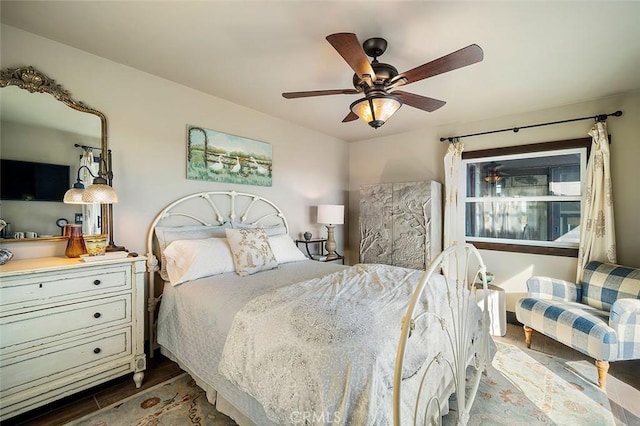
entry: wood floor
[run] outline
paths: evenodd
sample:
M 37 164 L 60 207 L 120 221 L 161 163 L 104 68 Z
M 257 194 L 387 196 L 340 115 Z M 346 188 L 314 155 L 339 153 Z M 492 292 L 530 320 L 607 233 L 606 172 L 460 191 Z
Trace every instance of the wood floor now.
M 74 395 L 14 417 L 1 423 L 2 426 L 26 425 L 31 426 L 59 426 L 84 416 L 154 386 L 182 373 L 181 369 L 173 362 L 158 354 L 152 359 L 147 359 L 147 368 L 141 389 L 136 389 L 131 373 Z
M 181 373 L 178 365 L 159 355 L 148 362 L 148 367 L 141 389 L 135 389 L 131 375 L 127 375 L 76 395 L 2 422 L 2 426 L 15 425 L 39 426 L 44 425 L 61 425 L 100 409 L 171 378 Z M 612 410 L 619 426 L 640 426 L 640 359 L 635 361 L 615 362 L 611 363 L 607 384 L 607 392 Z M 532 349 L 570 360 L 586 360 L 593 362 L 590 358 L 541 334 L 534 332 L 532 343 Z M 523 330 L 519 325 L 509 324 L 506 336 L 494 338 L 497 340 L 525 347 Z

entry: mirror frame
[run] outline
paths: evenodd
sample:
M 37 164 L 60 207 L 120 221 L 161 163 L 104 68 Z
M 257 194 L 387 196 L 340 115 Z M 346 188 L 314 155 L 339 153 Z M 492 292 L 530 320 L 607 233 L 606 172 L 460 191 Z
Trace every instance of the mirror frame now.
M 14 86 L 26 90 L 31 93 L 44 93 L 52 95 L 55 99 L 63 103 L 74 110 L 95 115 L 99 117 L 101 125 L 101 157 L 104 161 L 100 162 L 100 171 L 105 172 L 110 186 L 111 182 L 110 170 L 105 171 L 103 168 L 108 160 L 107 127 L 106 116 L 101 112 L 90 107 L 83 103 L 72 98 L 70 92 L 66 90 L 59 84 L 45 74 L 31 66 L 25 66 L 27 67 L 7 68 L 0 70 L 0 88 Z M 112 241 L 112 223 L 111 219 L 112 205 L 102 205 L 101 209 L 103 230 L 102 233 L 108 235 L 109 241 Z M 28 240 L 16 239 L 4 239 L 3 242 L 29 242 L 54 241 L 67 240 L 62 236 L 57 237 L 41 238 Z

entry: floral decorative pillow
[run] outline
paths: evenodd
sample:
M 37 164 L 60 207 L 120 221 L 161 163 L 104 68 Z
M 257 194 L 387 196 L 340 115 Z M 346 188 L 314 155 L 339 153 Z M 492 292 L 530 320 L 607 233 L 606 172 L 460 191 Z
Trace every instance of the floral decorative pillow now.
M 241 276 L 247 276 L 262 271 L 276 268 L 278 264 L 269 244 L 268 236 L 265 230 L 261 228 L 253 229 L 226 229 L 225 231 L 232 255 L 236 273 Z

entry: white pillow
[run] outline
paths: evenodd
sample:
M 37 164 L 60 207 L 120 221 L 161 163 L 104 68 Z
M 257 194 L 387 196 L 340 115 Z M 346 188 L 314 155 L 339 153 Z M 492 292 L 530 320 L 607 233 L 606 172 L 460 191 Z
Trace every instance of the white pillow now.
M 174 286 L 185 282 L 208 276 L 229 272 L 233 272 L 235 269 L 230 249 L 226 238 L 208 238 L 210 239 L 192 240 L 177 240 L 170 243 L 164 251 L 164 256 L 166 260 L 166 269 L 170 283 Z
M 229 223 L 231 228 L 236 229 L 257 229 L 261 228 L 265 230 L 268 236 L 273 236 L 282 234 L 286 234 L 286 230 L 285 226 L 281 224 L 271 225 L 265 226 L 239 222 L 233 221 Z
M 171 227 L 172 226 L 155 226 L 155 232 L 159 245 L 159 250 L 161 255 L 160 268 L 160 275 L 165 280 L 169 279 L 166 269 L 166 261 L 164 252 L 170 243 L 177 240 L 183 240 L 202 239 L 216 237 L 225 237 L 224 229 L 229 228 L 230 224 L 226 223 L 222 225 L 195 225 Z
M 241 276 L 247 276 L 262 271 L 276 268 L 278 264 L 271 249 L 266 231 L 262 228 L 254 229 L 227 229 L 225 230 L 232 255 L 236 273 Z
M 285 233 L 280 235 L 272 236 L 268 237 L 269 244 L 278 264 L 299 261 L 308 259 L 298 248 L 291 237 Z

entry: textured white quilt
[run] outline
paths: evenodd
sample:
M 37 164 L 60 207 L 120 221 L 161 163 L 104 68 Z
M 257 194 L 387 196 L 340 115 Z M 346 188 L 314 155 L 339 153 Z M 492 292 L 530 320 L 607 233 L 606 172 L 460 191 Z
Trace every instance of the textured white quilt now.
M 383 425 L 392 423 L 392 388 L 395 359 L 402 319 L 411 296 L 423 272 L 385 265 L 361 264 L 333 274 L 280 288 L 251 300 L 235 315 L 218 368 L 219 373 L 260 402 L 270 420 L 278 424 L 336 424 Z M 407 353 L 404 377 L 411 377 L 425 360 L 430 360 L 439 352 L 450 354 L 443 332 L 433 332 L 437 327 L 429 327 L 429 332 L 413 334 L 411 347 L 422 347 L 422 352 Z M 429 306 L 429 310 L 447 318 L 451 317 L 444 278 L 435 276 L 424 291 L 424 300 Z M 449 379 L 436 375 L 428 380 L 426 392 L 438 392 Z M 412 398 L 412 388 L 403 386 L 403 395 Z

